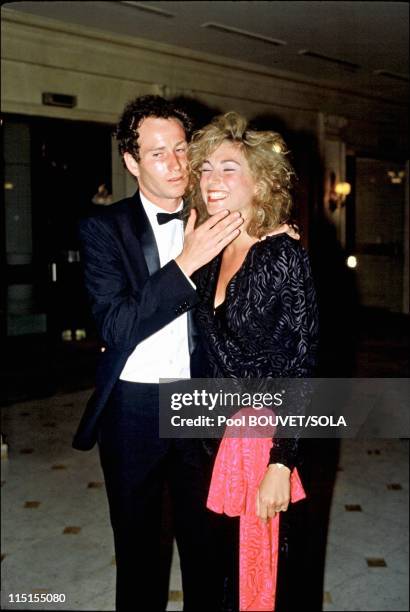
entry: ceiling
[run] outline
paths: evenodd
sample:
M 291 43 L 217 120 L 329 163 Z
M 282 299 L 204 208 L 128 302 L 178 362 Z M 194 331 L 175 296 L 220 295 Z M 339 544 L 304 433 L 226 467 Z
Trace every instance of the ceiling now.
M 408 2 L 355 1 L 351 2 L 337 1 L 150 1 L 140 2 L 80 1 L 24 2 L 3 3 L 4 7 L 73 24 L 79 24 L 96 29 L 174 45 L 187 49 L 212 54 L 225 61 L 240 60 L 278 71 L 296 74 L 301 78 L 327 83 L 341 90 L 357 92 L 405 105 L 408 100 L 409 72 L 409 7 Z

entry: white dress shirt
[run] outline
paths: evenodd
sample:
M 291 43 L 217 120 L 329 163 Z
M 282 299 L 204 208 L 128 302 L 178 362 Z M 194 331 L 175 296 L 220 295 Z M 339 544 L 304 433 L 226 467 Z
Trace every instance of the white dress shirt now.
M 184 313 L 156 332 L 138 344 L 128 359 L 120 375 L 120 379 L 133 382 L 150 383 L 158 383 L 160 378 L 190 378 L 190 360 L 188 340 L 187 313 Z M 150 202 L 140 191 L 141 201 L 153 230 L 159 254 L 160 266 L 162 267 L 181 253 L 183 246 L 184 232 L 182 220 L 172 220 L 160 226 L 156 216 L 158 212 L 167 212 Z M 181 199 L 181 204 L 177 211 L 182 210 L 183 203 Z M 167 299 L 165 294 L 162 299 Z

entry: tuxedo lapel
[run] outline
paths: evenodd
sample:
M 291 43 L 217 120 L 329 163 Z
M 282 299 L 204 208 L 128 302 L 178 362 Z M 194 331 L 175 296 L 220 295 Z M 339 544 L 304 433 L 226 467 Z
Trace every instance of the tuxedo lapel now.
M 134 222 L 135 232 L 140 244 L 148 270 L 150 276 L 160 269 L 160 263 L 159 254 L 153 230 L 146 214 L 139 195 L 138 190 L 131 199 L 133 218 L 134 216 Z
M 160 269 L 160 262 L 158 249 L 152 228 L 141 201 L 138 190 L 131 199 L 132 214 L 134 219 L 134 228 L 136 236 L 140 244 L 148 270 L 150 276 Z M 196 326 L 192 309 L 188 313 L 188 341 L 190 354 L 192 354 L 197 344 L 198 340 L 199 332 Z

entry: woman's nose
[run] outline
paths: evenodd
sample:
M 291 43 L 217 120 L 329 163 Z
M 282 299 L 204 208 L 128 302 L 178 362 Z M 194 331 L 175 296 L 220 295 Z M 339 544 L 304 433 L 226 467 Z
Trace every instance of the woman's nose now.
M 214 168 L 208 172 L 208 183 L 213 185 L 213 184 L 217 185 L 221 183 L 222 175 L 220 171 L 218 169 Z

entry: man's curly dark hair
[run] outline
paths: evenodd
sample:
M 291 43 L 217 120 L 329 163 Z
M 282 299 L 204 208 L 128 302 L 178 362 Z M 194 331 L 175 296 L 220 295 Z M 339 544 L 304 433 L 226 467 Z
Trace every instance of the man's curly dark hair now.
M 124 110 L 116 128 L 115 135 L 118 142 L 119 153 L 122 157 L 127 151 L 137 162 L 140 160 L 139 153 L 139 145 L 138 140 L 139 136 L 138 129 L 144 119 L 149 117 L 164 118 L 175 118 L 182 124 L 188 141 L 192 131 L 192 122 L 186 111 L 158 95 L 145 95 L 137 98 L 128 103 Z

